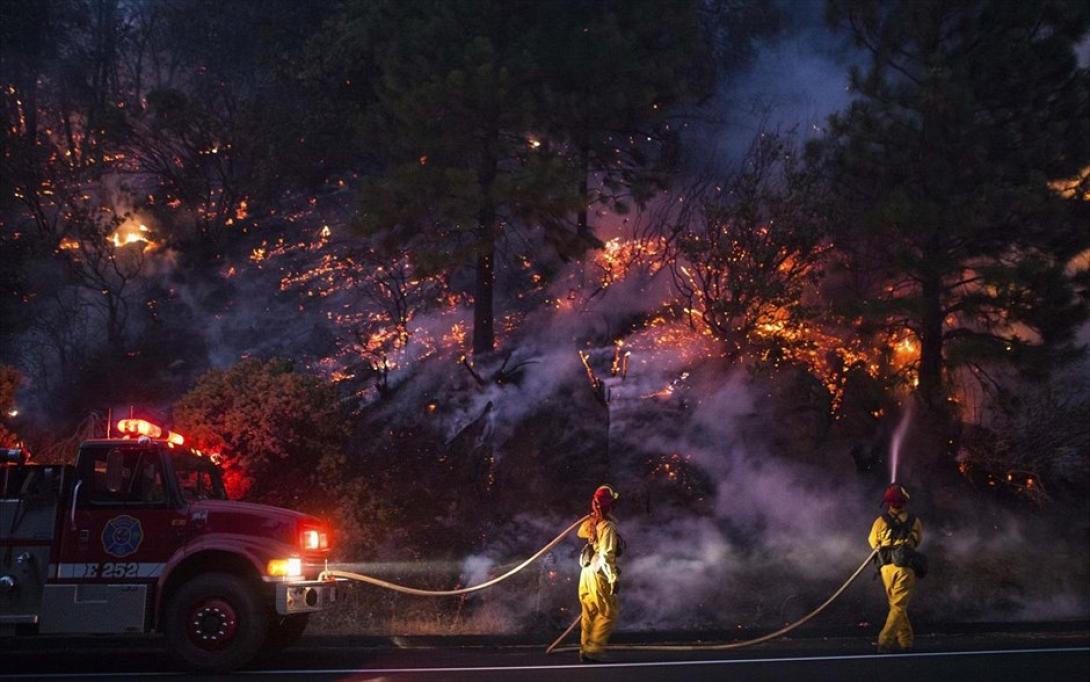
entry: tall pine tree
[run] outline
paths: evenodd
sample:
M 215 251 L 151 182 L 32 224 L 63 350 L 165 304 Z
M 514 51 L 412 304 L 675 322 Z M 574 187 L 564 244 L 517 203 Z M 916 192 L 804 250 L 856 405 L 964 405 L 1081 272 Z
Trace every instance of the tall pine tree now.
M 663 19 L 653 3 L 572 2 L 348 2 L 343 15 L 331 27 L 329 55 L 350 55 L 369 64 L 351 70 L 370 81 L 357 97 L 371 98 L 357 128 L 375 167 L 362 192 L 361 228 L 412 249 L 420 266 L 453 271 L 469 267 L 474 272 L 474 353 L 486 353 L 493 348 L 497 248 L 511 231 L 525 228 L 544 231 L 543 240 L 566 256 L 577 256 L 595 242 L 587 216 L 588 205 L 631 197 L 645 199 L 666 159 L 661 152 L 670 136 L 664 129 L 666 107 L 710 87 L 711 58 L 702 46 L 695 3 L 677 3 Z
M 576 216 L 577 249 L 595 241 L 588 214 L 593 205 L 602 205 L 623 212 L 632 204 L 640 206 L 671 182 L 677 172 L 679 127 L 674 119 L 678 107 L 710 95 L 717 69 L 716 57 L 706 30 L 713 21 L 727 24 L 741 13 L 740 9 L 714 17 L 702 16 L 702 4 L 693 0 L 678 0 L 664 13 L 658 0 L 624 0 L 620 1 L 572 2 L 561 12 L 554 12 L 539 34 L 543 40 L 538 49 L 548 73 L 548 135 L 565 148 L 579 185 L 580 206 Z
M 556 177 L 565 170 L 554 152 L 535 145 L 534 132 L 543 81 L 541 68 L 532 49 L 540 25 L 535 4 L 498 2 L 368 2 L 348 3 L 346 25 L 359 32 L 339 39 L 345 44 L 368 39 L 374 63 L 376 101 L 363 122 L 362 135 L 378 148 L 382 169 L 367 181 L 362 194 L 361 223 L 364 231 L 411 245 L 422 266 L 452 270 L 468 265 L 474 270 L 473 352 L 486 354 L 494 347 L 494 298 L 497 242 L 515 220 L 533 221 L 549 228 L 560 228 L 564 218 L 575 206 L 574 181 Z
M 1078 201 L 1051 188 L 1050 181 L 1077 176 L 1090 162 L 1090 76 L 1078 66 L 1074 48 L 1090 26 L 1090 5 L 1060 0 L 1020 3 L 997 0 L 952 3 L 944 0 L 832 0 L 828 17 L 846 26 L 869 55 L 869 64 L 851 75 L 857 99 L 847 112 L 833 117 L 830 136 L 816 149 L 824 157 L 841 211 L 836 241 L 861 287 L 862 318 L 912 332 L 919 340 L 918 393 L 930 407 L 938 407 L 947 393 L 947 369 L 1011 359 L 1022 368 L 1045 369 L 1058 352 L 1071 348 L 1074 330 L 1087 316 L 1087 301 L 1078 292 L 1068 266 L 1074 256 L 1090 245 L 1090 230 L 1077 218 Z

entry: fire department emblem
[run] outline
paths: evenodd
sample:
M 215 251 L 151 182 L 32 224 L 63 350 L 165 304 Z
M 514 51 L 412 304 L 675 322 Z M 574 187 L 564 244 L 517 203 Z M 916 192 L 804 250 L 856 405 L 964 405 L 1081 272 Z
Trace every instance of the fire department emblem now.
M 120 515 L 109 520 L 104 527 L 101 538 L 103 547 L 106 553 L 115 557 L 126 557 L 136 552 L 144 538 L 142 527 L 140 521 L 132 516 Z

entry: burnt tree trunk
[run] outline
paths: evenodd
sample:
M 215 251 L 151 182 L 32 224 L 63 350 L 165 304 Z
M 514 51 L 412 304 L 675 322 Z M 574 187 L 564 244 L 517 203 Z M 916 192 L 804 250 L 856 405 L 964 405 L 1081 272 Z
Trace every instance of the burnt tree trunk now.
M 588 144 L 582 144 L 579 153 L 579 184 L 578 189 L 580 200 L 577 218 L 577 235 L 580 241 L 587 241 L 590 234 L 588 218 L 589 178 L 590 169 L 589 148 Z
M 921 350 L 919 370 L 919 393 L 928 407 L 935 407 L 941 399 L 942 391 L 942 360 L 943 350 L 942 309 L 940 295 L 941 287 L 939 283 L 925 282 L 923 289 L 923 315 L 921 329 Z
M 496 163 L 491 154 L 486 152 L 479 179 L 481 194 L 481 203 L 478 214 L 476 275 L 474 301 L 473 355 L 489 354 L 494 348 L 494 299 L 495 271 L 496 211 L 492 190 L 496 174 Z
M 918 378 L 918 392 L 924 403 L 929 408 L 940 407 L 943 391 L 942 380 L 943 358 L 943 331 L 942 278 L 940 272 L 932 271 L 924 275 L 921 288 L 921 312 L 919 333 L 921 348 Z

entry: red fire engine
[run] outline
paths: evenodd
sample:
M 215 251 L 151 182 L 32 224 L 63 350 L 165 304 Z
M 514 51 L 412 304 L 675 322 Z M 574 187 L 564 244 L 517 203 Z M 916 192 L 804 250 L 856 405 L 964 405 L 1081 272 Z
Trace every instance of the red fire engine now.
M 316 580 L 330 549 L 328 530 L 318 519 L 292 510 L 228 500 L 215 459 L 185 446 L 183 438 L 142 420 L 129 419 L 117 424 L 123 437 L 91 440 L 82 443 L 75 465 L 29 465 L 18 450 L 0 450 L 0 636 L 29 634 L 60 635 L 163 633 L 171 655 L 188 668 L 206 671 L 228 670 L 244 665 L 262 652 L 285 647 L 301 637 L 311 613 L 328 607 L 336 600 L 336 583 Z

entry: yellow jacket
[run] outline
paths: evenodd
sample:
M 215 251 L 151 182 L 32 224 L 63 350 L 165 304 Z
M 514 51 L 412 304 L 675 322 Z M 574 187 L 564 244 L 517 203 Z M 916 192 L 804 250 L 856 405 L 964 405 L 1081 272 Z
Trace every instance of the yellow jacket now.
M 913 548 L 918 547 L 922 539 L 922 523 L 917 516 L 907 539 L 892 539 L 892 529 L 884 513 L 874 521 L 869 537 L 869 543 L 872 548 L 877 548 L 881 546 L 895 546 L 903 544 L 907 544 Z M 895 516 L 899 522 L 907 521 L 908 513 L 902 509 L 891 508 L 889 512 Z
M 595 554 L 589 569 L 596 573 L 600 571 L 606 578 L 609 584 L 613 585 L 619 577 L 619 571 L 616 565 L 617 538 L 616 521 L 611 515 L 606 515 L 594 528 L 595 540 L 591 543 Z M 591 528 L 594 521 L 588 518 L 581 525 L 577 532 L 580 538 L 589 539 L 591 535 Z

